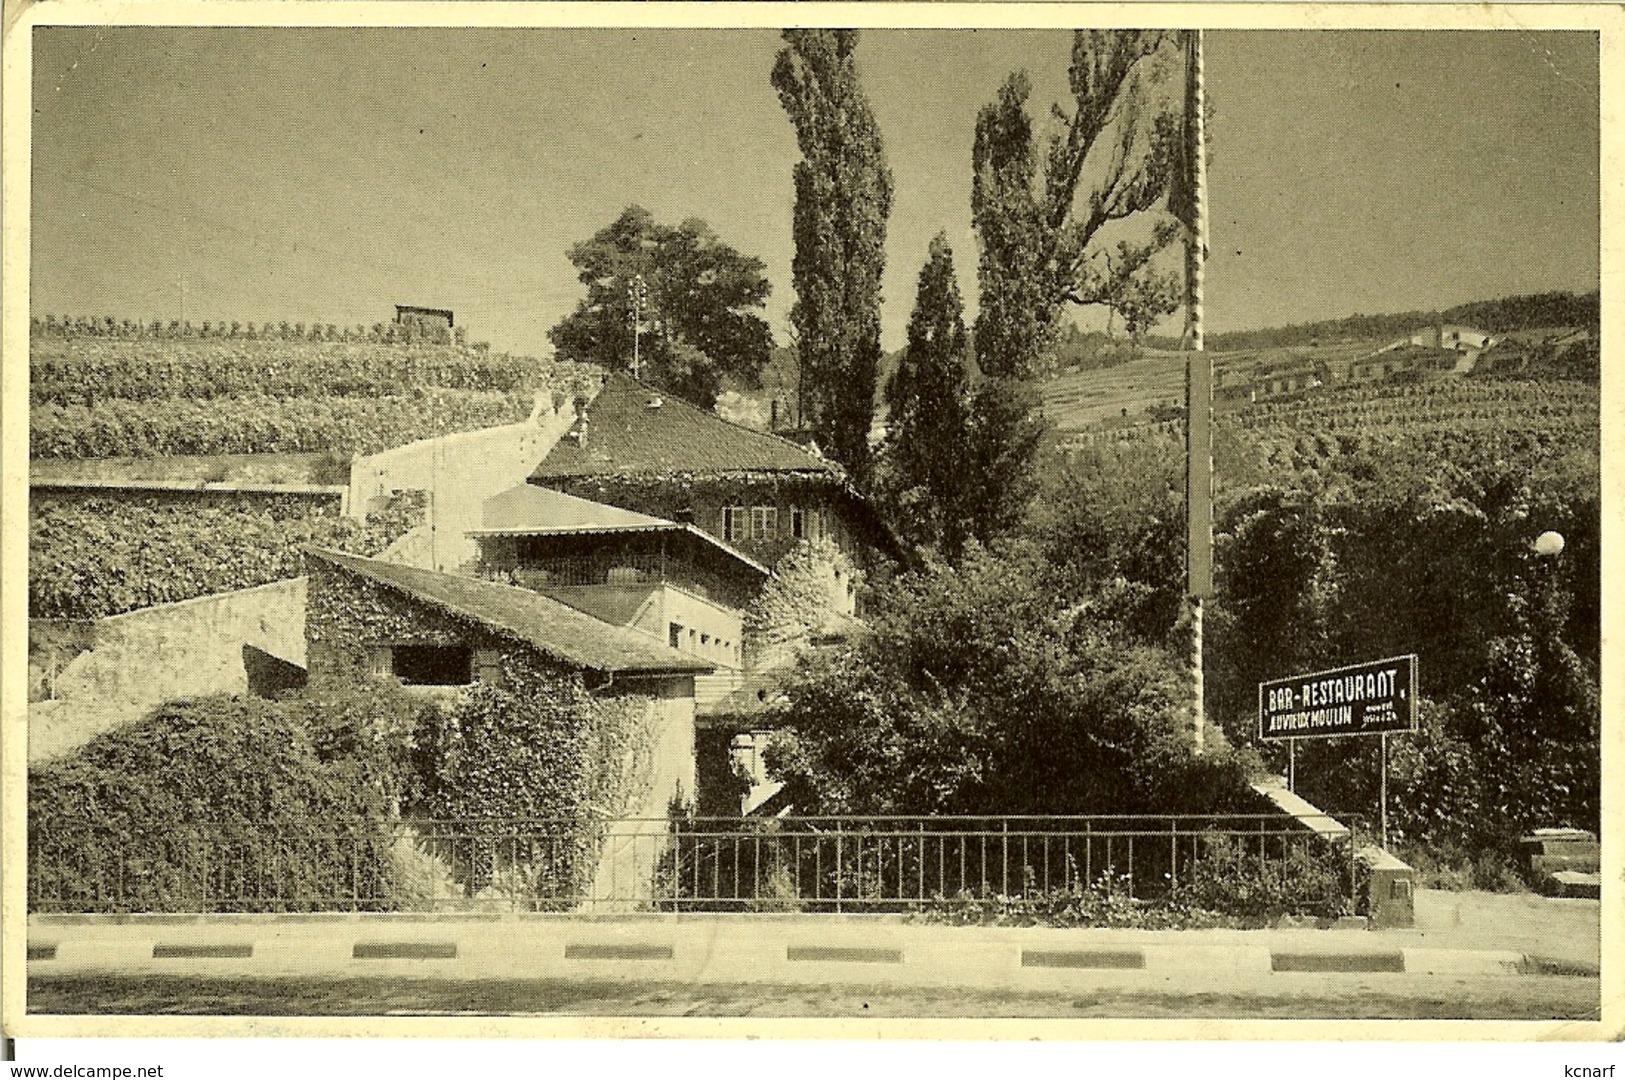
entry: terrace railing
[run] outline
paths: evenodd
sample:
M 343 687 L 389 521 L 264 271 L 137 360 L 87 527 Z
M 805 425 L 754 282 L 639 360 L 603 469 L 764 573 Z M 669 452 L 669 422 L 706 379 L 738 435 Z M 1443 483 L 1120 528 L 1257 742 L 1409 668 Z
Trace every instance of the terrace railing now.
M 1314 865 L 1324 883 L 1330 867 L 1345 898 L 1355 899 L 1358 832 L 1332 839 L 1287 815 L 1240 815 L 925 817 L 803 817 L 772 819 L 448 820 L 357 823 L 321 830 L 269 825 L 174 829 L 135 839 L 36 825 L 30 840 L 29 909 L 35 912 L 521 911 L 910 912 L 994 899 L 1016 903 L 1091 888 L 1151 901 L 1225 874 L 1274 874 L 1280 881 Z

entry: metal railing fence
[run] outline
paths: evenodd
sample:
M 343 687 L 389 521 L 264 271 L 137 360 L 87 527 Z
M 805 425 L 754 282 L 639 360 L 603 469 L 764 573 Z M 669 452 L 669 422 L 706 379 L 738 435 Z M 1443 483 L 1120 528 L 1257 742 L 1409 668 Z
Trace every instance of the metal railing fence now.
M 1194 897 L 1245 874 L 1279 888 L 1337 888 L 1352 903 L 1357 890 L 1356 847 L 1364 822 L 1343 816 L 1354 835 L 1332 841 L 1289 816 L 1273 815 L 700 818 L 591 820 L 528 819 L 344 822 L 322 830 L 270 824 L 175 828 L 136 837 L 36 824 L 30 839 L 29 909 L 36 912 L 525 911 L 605 910 L 870 912 L 913 911 L 992 897 L 1021 902 L 1094 888 L 1145 902 L 1180 894 Z

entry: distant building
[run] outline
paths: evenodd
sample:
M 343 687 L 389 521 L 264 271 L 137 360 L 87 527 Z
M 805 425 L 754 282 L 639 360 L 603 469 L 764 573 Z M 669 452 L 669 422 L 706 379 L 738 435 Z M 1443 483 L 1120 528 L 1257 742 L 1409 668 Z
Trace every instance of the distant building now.
M 1487 333 L 1467 326 L 1438 323 L 1429 329 L 1413 333 L 1408 340 L 1409 345 L 1460 352 L 1481 351 L 1494 344 L 1494 338 Z
M 1318 388 L 1323 384 L 1320 375 L 1313 366 L 1298 366 L 1257 376 L 1251 384 L 1251 400 L 1261 400 L 1289 395 Z
M 449 330 L 454 327 L 454 314 L 452 310 L 397 304 L 395 322 L 402 324 L 412 323 L 442 326 Z

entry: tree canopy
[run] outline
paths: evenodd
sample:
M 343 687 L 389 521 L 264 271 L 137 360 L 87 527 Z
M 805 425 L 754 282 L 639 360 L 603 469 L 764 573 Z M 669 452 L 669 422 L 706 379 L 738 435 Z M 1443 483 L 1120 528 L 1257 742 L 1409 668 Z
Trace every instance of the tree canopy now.
M 619 370 L 631 367 L 634 351 L 634 300 L 630 290 L 641 277 L 644 297 L 637 302 L 640 317 L 637 346 L 641 378 L 704 408 L 713 407 L 725 376 L 756 387 L 773 345 L 770 327 L 760 315 L 771 289 L 762 260 L 742 254 L 719 239 L 703 220 L 689 219 L 674 227 L 657 223 L 647 211 L 635 206 L 625 209 L 613 223 L 571 248 L 569 256 L 588 292 L 573 312 L 550 330 L 549 337 L 561 356 Z
M 1178 238 L 1177 223 L 1166 217 L 1141 238 L 1120 240 L 1113 249 L 1097 243 L 1107 226 L 1158 209 L 1168 198 L 1182 131 L 1178 96 L 1167 92 L 1167 67 L 1175 58 L 1175 35 L 1162 31 L 1076 31 L 1069 71 L 1072 105 L 1052 107 L 1053 126 L 1041 158 L 1034 124 L 1026 109 L 1032 86 L 1025 72 L 1013 73 L 977 118 L 973 151 L 972 219 L 981 245 L 981 308 L 976 327 L 977 362 L 985 374 L 1021 378 L 1044 370 L 1066 305 L 1110 305 L 1132 295 L 1145 296 L 1170 277 L 1152 257 Z
M 920 273 L 915 305 L 909 322 L 907 345 L 887 385 L 888 423 L 877 479 L 898 532 L 918 546 L 937 545 L 948 558 L 956 558 L 965 535 L 970 487 L 983 481 L 966 467 L 968 428 L 968 378 L 969 348 L 961 298 L 946 234 L 939 233 L 930 243 L 928 260 Z
M 1169 197 L 1181 129 L 1176 97 L 1163 91 L 1175 37 L 1162 31 L 1076 31 L 1069 70 L 1072 105 L 1052 108 L 1053 125 L 1043 152 L 1027 104 L 1032 85 L 1024 72 L 1013 73 L 977 117 L 972 157 L 972 220 L 979 242 L 980 307 L 974 333 L 976 366 L 984 378 L 972 397 L 972 460 L 985 477 L 970 529 L 984 543 L 1018 525 L 1036 485 L 1031 474 L 1043 431 L 1031 379 L 1049 372 L 1067 305 L 1103 305 L 1123 316 L 1133 337 L 1147 330 L 1177 299 L 1177 278 L 1158 267 L 1156 256 L 1179 236 L 1178 221 L 1163 214 L 1147 234 L 1106 245 L 1107 227 L 1157 210 Z
M 802 29 L 784 31 L 785 46 L 777 56 L 770 78 L 795 129 L 802 158 L 794 168 L 795 201 L 792 221 L 795 243 L 792 271 L 797 297 L 791 313 L 800 356 L 802 415 L 821 447 L 863 483 L 869 471 L 869 438 L 880 358 L 880 300 L 885 261 L 886 226 L 894 188 L 876 120 L 860 85 L 854 54 L 859 34 L 854 30 Z

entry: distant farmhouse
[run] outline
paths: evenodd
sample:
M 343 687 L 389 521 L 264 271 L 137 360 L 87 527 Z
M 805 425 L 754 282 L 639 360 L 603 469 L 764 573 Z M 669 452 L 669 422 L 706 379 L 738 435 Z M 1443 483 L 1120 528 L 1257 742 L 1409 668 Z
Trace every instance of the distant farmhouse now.
M 1321 360 L 1309 354 L 1241 377 L 1220 370 L 1214 392 L 1216 404 L 1231 407 L 1297 395 L 1340 384 L 1368 384 L 1395 378 L 1419 378 L 1470 373 L 1479 354 L 1496 344 L 1497 338 L 1471 327 L 1440 323 L 1393 342 L 1365 356 L 1346 362 Z

